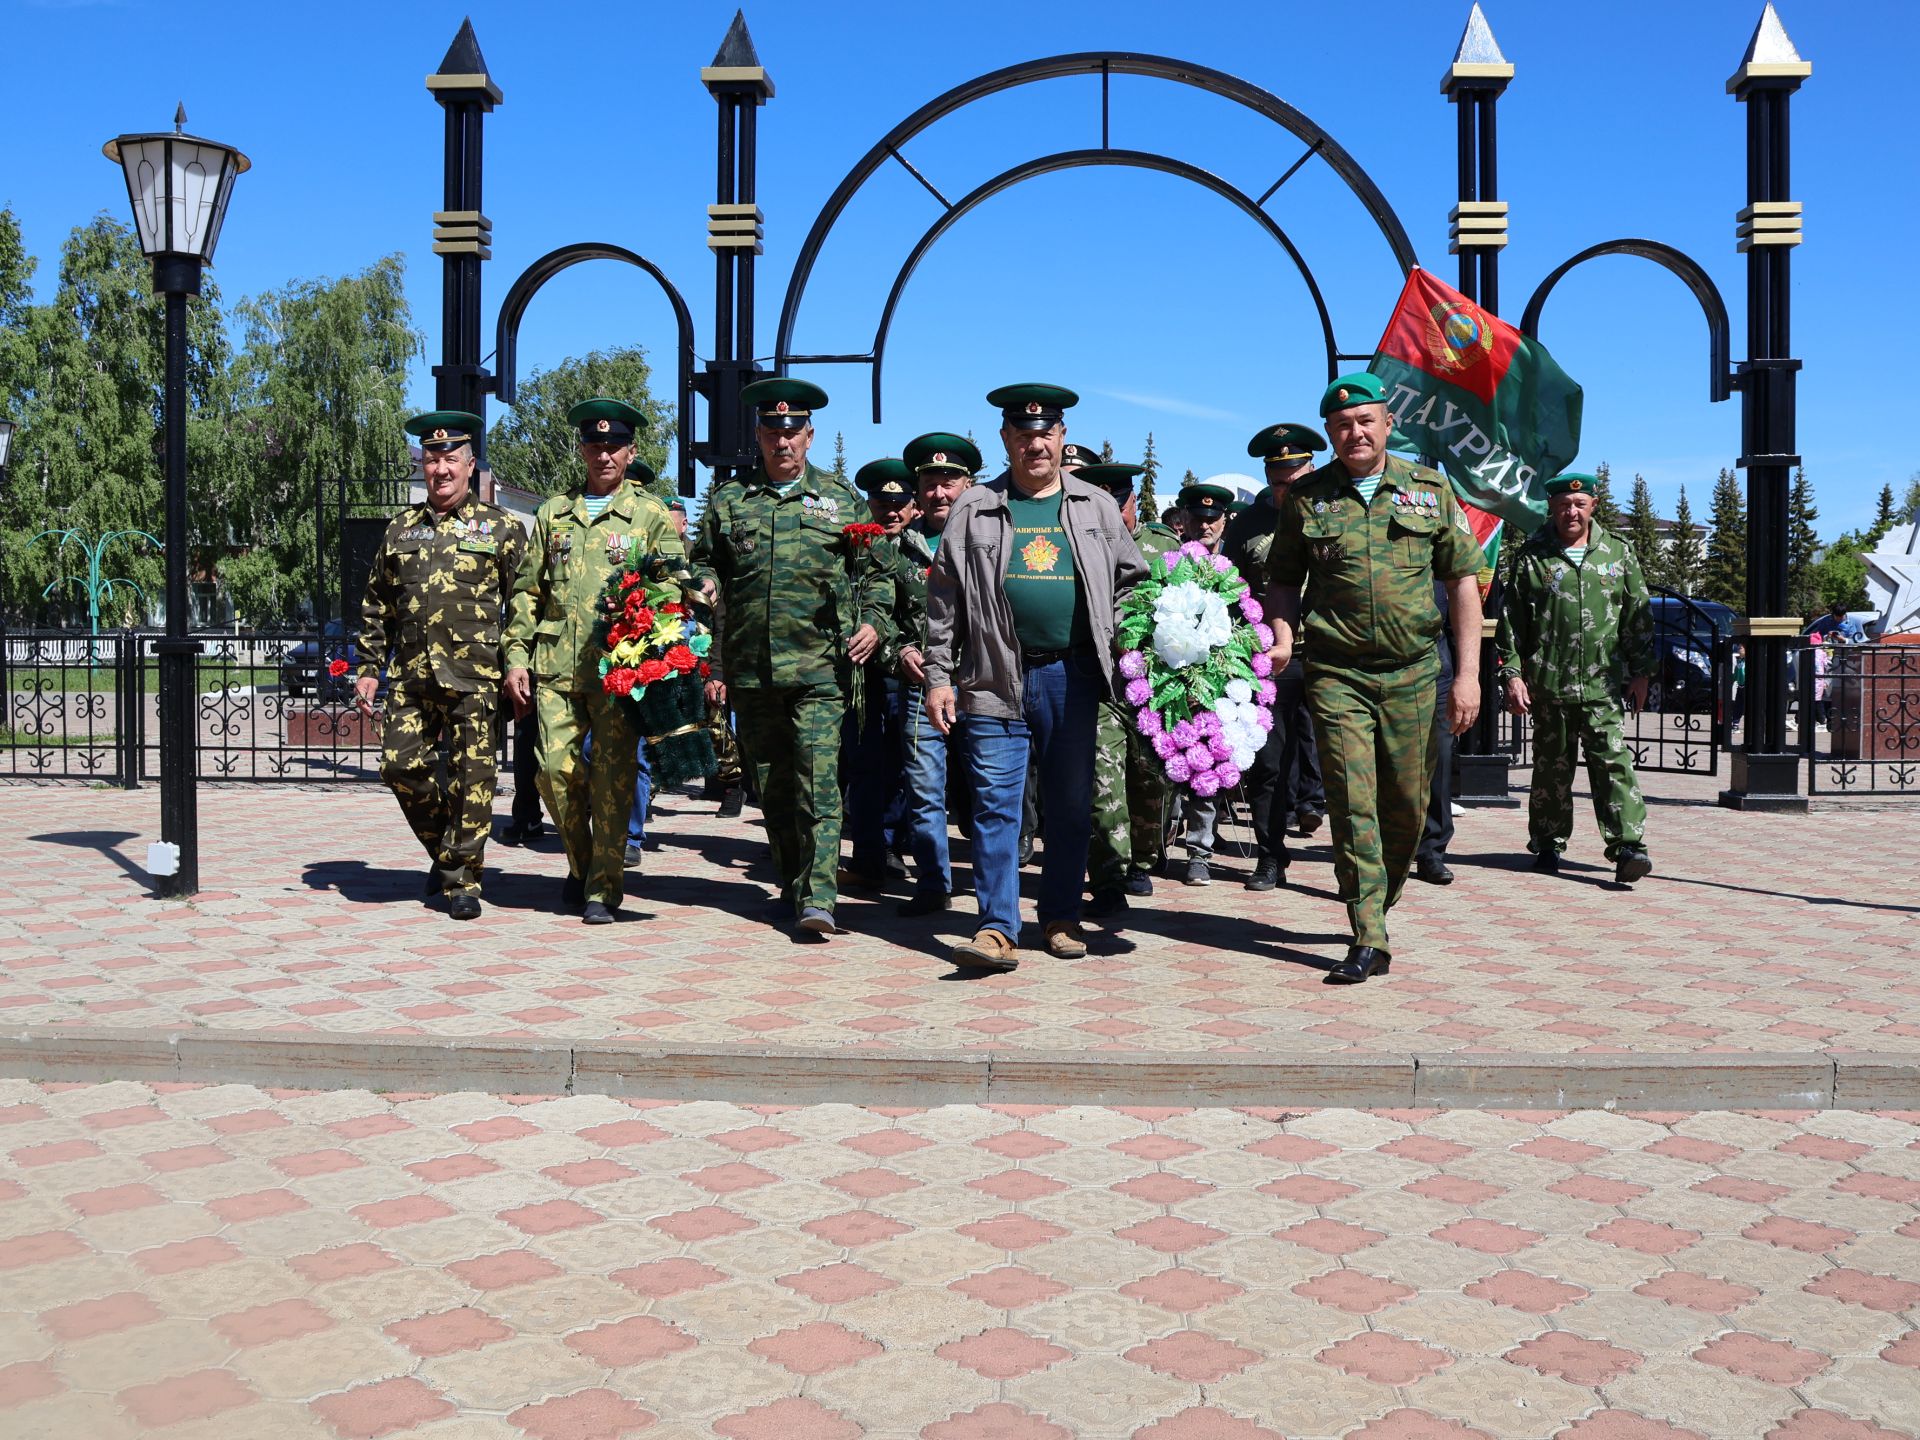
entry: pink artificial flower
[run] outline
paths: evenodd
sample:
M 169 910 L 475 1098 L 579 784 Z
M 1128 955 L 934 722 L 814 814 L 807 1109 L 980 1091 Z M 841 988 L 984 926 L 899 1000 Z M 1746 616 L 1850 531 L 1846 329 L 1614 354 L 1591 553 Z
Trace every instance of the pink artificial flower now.
M 1209 562 L 1216 573 L 1221 575 L 1225 575 L 1232 572 L 1234 568 L 1231 561 L 1224 554 L 1214 554 L 1209 557 Z
M 1251 657 L 1250 664 L 1255 676 L 1263 679 L 1271 675 L 1273 668 L 1271 658 L 1265 650 L 1256 650 Z
M 1261 679 L 1256 687 L 1256 698 L 1261 706 L 1270 706 L 1274 704 L 1277 696 L 1277 685 L 1270 679 Z
M 1213 764 L 1213 756 L 1208 746 L 1204 744 L 1196 744 L 1184 750 L 1184 757 L 1190 769 L 1195 772 L 1210 770 Z
M 1168 733 L 1177 747 L 1182 750 L 1192 747 L 1199 738 L 1198 732 L 1190 721 L 1183 720 L 1176 723 Z
M 1207 746 L 1213 761 L 1217 764 L 1228 761 L 1232 756 L 1233 748 L 1222 735 L 1216 735 L 1209 738 Z
M 1271 627 L 1262 621 L 1255 621 L 1255 635 L 1261 649 L 1266 650 L 1272 648 L 1275 642 L 1275 635 Z
M 1170 763 L 1181 754 L 1181 749 L 1170 734 L 1160 733 L 1151 737 L 1151 742 L 1157 756 L 1164 762 Z
M 1206 740 L 1221 734 L 1222 724 L 1217 713 L 1212 711 L 1204 711 L 1194 717 L 1193 724 L 1198 737 Z
M 1189 541 L 1181 546 L 1181 554 L 1197 562 L 1206 563 L 1211 559 L 1210 554 L 1203 545 L 1196 541 Z
M 1158 712 L 1151 709 L 1142 708 L 1136 718 L 1136 729 L 1141 735 L 1150 739 L 1162 735 L 1164 731 L 1163 722 Z
M 1216 767 L 1214 772 L 1222 789 L 1231 789 L 1240 783 L 1241 778 L 1241 772 L 1238 767 L 1230 763 L 1223 763 Z
M 1147 664 L 1143 655 L 1138 651 L 1129 650 L 1119 658 L 1118 667 L 1121 674 L 1130 680 L 1144 677 L 1147 672 Z
M 1274 724 L 1274 718 L 1270 710 L 1262 707 L 1256 709 L 1255 722 L 1258 728 L 1264 733 L 1270 732 Z
M 1164 760 L 1166 779 L 1175 784 L 1186 784 L 1190 778 L 1189 769 L 1184 758 L 1176 754 Z
M 1143 678 L 1136 678 L 1128 681 L 1124 692 L 1126 701 L 1136 708 L 1144 706 L 1151 700 L 1152 690 L 1150 682 Z
M 1191 776 L 1189 782 L 1195 794 L 1202 798 L 1211 798 L 1219 792 L 1221 785 L 1220 777 L 1213 771 L 1205 771 Z
M 1264 619 L 1264 612 L 1260 604 L 1249 593 L 1244 595 L 1239 601 L 1238 608 L 1244 620 L 1250 624 L 1258 624 Z

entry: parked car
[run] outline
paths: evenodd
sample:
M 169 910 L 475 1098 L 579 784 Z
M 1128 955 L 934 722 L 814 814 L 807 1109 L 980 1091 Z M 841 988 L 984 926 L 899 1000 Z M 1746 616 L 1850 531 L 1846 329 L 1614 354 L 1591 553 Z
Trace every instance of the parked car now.
M 1714 601 L 1655 594 L 1652 599 L 1659 667 L 1649 689 L 1647 708 L 1649 712 L 1676 713 L 1714 713 L 1718 700 L 1713 664 L 1716 647 L 1732 636 L 1735 614 L 1729 607 Z
M 288 649 L 279 666 L 280 681 L 287 697 L 301 699 L 310 691 L 321 703 L 348 703 L 352 698 L 354 672 L 361 662 L 359 653 L 342 620 L 327 621 L 319 636 L 303 640 Z M 335 660 L 344 660 L 349 668 L 337 677 L 331 671 Z M 381 689 L 385 688 L 384 672 L 381 677 Z

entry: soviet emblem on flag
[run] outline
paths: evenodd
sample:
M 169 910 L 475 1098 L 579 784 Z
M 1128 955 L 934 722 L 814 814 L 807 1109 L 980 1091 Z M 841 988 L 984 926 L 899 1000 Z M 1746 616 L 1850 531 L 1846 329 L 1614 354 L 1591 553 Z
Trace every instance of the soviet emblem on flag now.
M 1427 314 L 1426 345 L 1433 362 L 1443 371 L 1465 370 L 1491 356 L 1493 347 L 1492 329 L 1478 308 L 1464 301 L 1450 301 L 1434 305 Z

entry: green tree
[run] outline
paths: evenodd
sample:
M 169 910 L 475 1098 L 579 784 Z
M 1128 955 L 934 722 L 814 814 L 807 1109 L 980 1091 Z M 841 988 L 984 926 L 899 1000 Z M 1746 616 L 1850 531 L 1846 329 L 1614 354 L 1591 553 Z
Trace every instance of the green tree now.
M 1789 610 L 1803 619 L 1809 619 L 1821 608 L 1820 587 L 1815 575 L 1816 555 L 1819 548 L 1819 538 L 1815 528 L 1818 512 L 1814 505 L 1811 486 L 1802 467 L 1796 469 L 1789 495 L 1787 545 L 1787 595 Z
M 843 482 L 850 483 L 846 457 L 843 432 L 836 431 L 832 472 L 836 478 Z
M 235 398 L 244 480 L 234 486 L 225 519 L 233 548 L 220 563 L 220 573 L 242 621 L 257 626 L 289 621 L 319 595 L 322 578 L 316 571 L 315 500 L 321 482 L 405 479 L 412 467 L 405 430 L 407 366 L 423 348 L 404 294 L 404 258 L 392 254 L 359 273 L 336 280 L 298 281 L 240 304 L 236 311 L 245 328 L 243 348 L 235 363 Z M 330 553 L 338 543 L 337 534 L 322 537 Z M 595 390 L 569 391 L 569 402 Z
M 1597 465 L 1594 473 L 1596 481 L 1593 519 L 1605 530 L 1617 536 L 1623 532 L 1623 518 L 1611 489 L 1611 473 L 1609 464 L 1603 461 Z
M 1883 484 L 1877 500 L 1875 517 L 1870 532 L 1872 539 L 1876 541 L 1887 534 L 1896 522 L 1896 516 L 1892 486 L 1890 482 Z
M 32 320 L 31 282 L 37 262 L 27 253 L 18 221 L 10 208 L 0 208 L 0 417 L 19 424 L 25 420 L 33 384 L 34 354 L 29 328 Z M 41 527 L 44 511 L 40 501 L 38 465 L 21 443 L 25 435 L 15 436 L 9 467 L 0 483 L 0 618 L 16 618 L 25 607 L 26 596 L 20 582 L 28 537 Z
M 1160 471 L 1160 464 L 1157 458 L 1153 433 L 1148 431 L 1141 462 L 1144 472 L 1141 481 L 1137 509 L 1137 513 L 1142 523 L 1157 521 L 1160 507 L 1154 486 Z
M 1909 480 L 1902 502 L 1896 513 L 1896 523 L 1914 523 L 1920 520 L 1920 472 L 1916 472 Z
M 643 348 L 635 346 L 594 352 L 566 359 L 519 384 L 516 405 L 496 419 L 489 431 L 488 458 L 495 478 L 504 483 L 545 496 L 582 486 L 585 477 L 577 452 L 577 431 L 566 423 L 566 411 L 592 395 L 618 398 L 634 406 L 647 420 L 635 441 L 636 456 L 664 475 L 675 423 L 671 407 L 651 394 L 651 368 Z
M 1642 475 L 1635 473 L 1631 501 L 1625 529 L 1625 537 L 1639 559 L 1648 585 L 1666 585 L 1666 561 L 1657 526 L 1657 518 L 1649 488 Z
M 1711 528 L 1707 538 L 1706 555 L 1701 581 L 1700 595 L 1740 611 L 1746 609 L 1746 521 L 1743 489 L 1736 471 L 1723 467 L 1719 472 L 1712 495 Z
M 1869 547 L 1867 537 L 1857 532 L 1848 532 L 1825 548 L 1811 572 L 1811 582 L 1815 599 L 1815 608 L 1823 610 L 1833 602 L 1840 602 L 1849 610 L 1866 609 L 1870 604 L 1866 586 L 1867 569 L 1862 555 Z
M 1699 553 L 1699 536 L 1683 484 L 1680 489 L 1672 527 L 1666 545 L 1666 572 L 1668 586 L 1680 594 L 1690 596 L 1699 593 L 1703 569 Z

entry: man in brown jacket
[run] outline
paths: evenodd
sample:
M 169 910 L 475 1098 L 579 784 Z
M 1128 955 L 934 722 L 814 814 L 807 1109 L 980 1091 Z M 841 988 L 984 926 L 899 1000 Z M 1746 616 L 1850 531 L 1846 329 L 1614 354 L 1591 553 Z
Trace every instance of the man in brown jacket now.
M 1001 386 L 986 398 L 1003 412 L 1001 436 L 1010 464 L 1000 477 L 969 489 L 953 506 L 928 581 L 927 713 L 944 735 L 958 724 L 974 793 L 973 856 L 981 925 L 973 940 L 953 948 L 956 964 L 1007 971 L 1017 966 L 1019 826 L 1030 751 L 1035 755 L 1043 789 L 1043 863 L 1038 915 L 1049 954 L 1074 959 L 1087 953 L 1079 922 L 1090 832 L 1097 707 L 1111 691 L 1117 607 L 1124 592 L 1146 576 L 1145 564 L 1108 493 L 1062 474 L 1063 412 L 1078 401 L 1074 392 L 1047 384 Z

